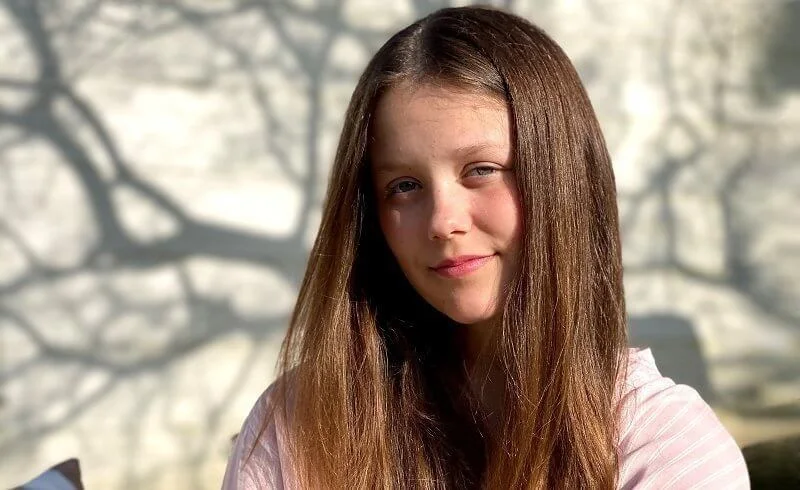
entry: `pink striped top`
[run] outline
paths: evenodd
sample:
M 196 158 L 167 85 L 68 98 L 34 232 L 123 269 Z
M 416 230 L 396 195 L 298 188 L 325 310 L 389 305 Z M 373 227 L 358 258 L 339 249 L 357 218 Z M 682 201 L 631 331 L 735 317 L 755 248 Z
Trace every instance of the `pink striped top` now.
M 629 369 L 624 389 L 623 420 L 619 442 L 620 466 L 618 489 L 695 489 L 706 488 L 749 489 L 749 480 L 743 456 L 736 443 L 711 410 L 694 389 L 684 385 L 678 385 L 658 372 L 650 350 L 631 350 Z M 284 434 L 277 429 L 281 424 L 270 424 L 263 436 L 256 442 L 256 437 L 266 404 L 269 388 L 257 402 L 244 424 L 230 456 L 222 486 L 223 490 L 288 489 L 298 488 L 292 483 L 291 464 L 286 454 Z M 245 462 L 245 457 L 252 447 L 253 451 L 251 458 Z

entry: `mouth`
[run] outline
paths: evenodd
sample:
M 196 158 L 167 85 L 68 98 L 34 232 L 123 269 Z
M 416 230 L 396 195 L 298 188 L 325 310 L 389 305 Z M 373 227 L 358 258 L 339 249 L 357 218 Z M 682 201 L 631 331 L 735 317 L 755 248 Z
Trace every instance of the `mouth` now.
M 496 254 L 480 256 L 478 255 L 460 256 L 445 260 L 430 269 L 442 276 L 452 278 L 461 277 L 465 276 L 479 269 Z

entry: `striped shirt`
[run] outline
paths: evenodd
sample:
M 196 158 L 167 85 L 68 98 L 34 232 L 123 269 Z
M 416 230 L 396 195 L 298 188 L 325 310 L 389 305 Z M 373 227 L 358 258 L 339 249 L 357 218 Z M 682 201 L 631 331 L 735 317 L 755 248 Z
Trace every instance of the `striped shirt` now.
M 678 385 L 658 372 L 651 351 L 631 349 L 628 373 L 622 393 L 623 399 L 621 432 L 619 446 L 620 464 L 618 489 L 749 489 L 749 481 L 746 466 L 740 449 L 709 407 L 694 389 L 684 385 Z M 256 439 L 269 394 L 269 388 L 260 398 L 247 418 L 232 450 L 222 485 L 223 490 L 293 489 L 291 470 L 292 466 L 285 451 L 285 437 L 279 423 L 271 423 L 261 438 Z M 252 447 L 252 454 L 248 461 L 244 460 Z

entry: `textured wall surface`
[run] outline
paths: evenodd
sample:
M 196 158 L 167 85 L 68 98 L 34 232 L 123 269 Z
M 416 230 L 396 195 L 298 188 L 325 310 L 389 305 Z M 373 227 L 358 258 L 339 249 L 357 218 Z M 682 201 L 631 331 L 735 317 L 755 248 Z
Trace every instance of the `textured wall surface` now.
M 316 228 L 331 159 L 350 92 L 367 59 L 392 32 L 447 1 L 376 2 L 364 0 L 165 0 L 4 0 L 0 10 L 0 487 L 10 486 L 69 456 L 81 458 L 87 488 L 218 488 L 230 440 L 257 396 L 272 379 L 275 358 Z M 696 386 L 726 417 L 740 441 L 769 437 L 768 432 L 748 433 L 748 420 L 775 421 L 780 431 L 800 429 L 800 373 L 800 33 L 800 1 L 534 0 L 498 3 L 540 24 L 564 47 L 582 74 L 605 131 L 617 174 L 625 256 L 627 298 L 634 342 L 652 345 L 664 372 Z

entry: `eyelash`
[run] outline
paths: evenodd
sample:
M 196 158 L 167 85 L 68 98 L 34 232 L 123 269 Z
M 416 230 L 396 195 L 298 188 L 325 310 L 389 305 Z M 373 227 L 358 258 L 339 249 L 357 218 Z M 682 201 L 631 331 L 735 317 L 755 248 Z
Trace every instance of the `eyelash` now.
M 495 167 L 489 166 L 480 166 L 472 169 L 468 172 L 468 176 L 474 172 L 476 171 L 483 170 L 490 170 L 491 172 L 487 174 L 475 174 L 478 176 L 484 176 L 493 174 L 500 171 L 501 169 Z
M 416 185 L 420 185 L 418 183 L 405 179 L 407 180 L 402 180 L 388 187 L 387 192 L 387 196 L 392 196 L 398 194 L 403 194 L 411 191 L 401 192 L 396 189 L 402 184 L 407 183 L 411 183 Z
M 480 166 L 470 169 L 467 173 L 467 177 L 484 177 L 492 175 L 502 170 L 503 169 L 492 166 Z M 403 192 L 397 190 L 398 186 L 405 183 L 411 183 L 418 186 L 420 184 L 407 179 L 403 179 L 388 187 L 387 192 L 387 196 L 392 196 L 398 194 L 404 194 L 410 192 L 410 190 Z M 478 171 L 488 171 L 488 173 L 474 173 Z

